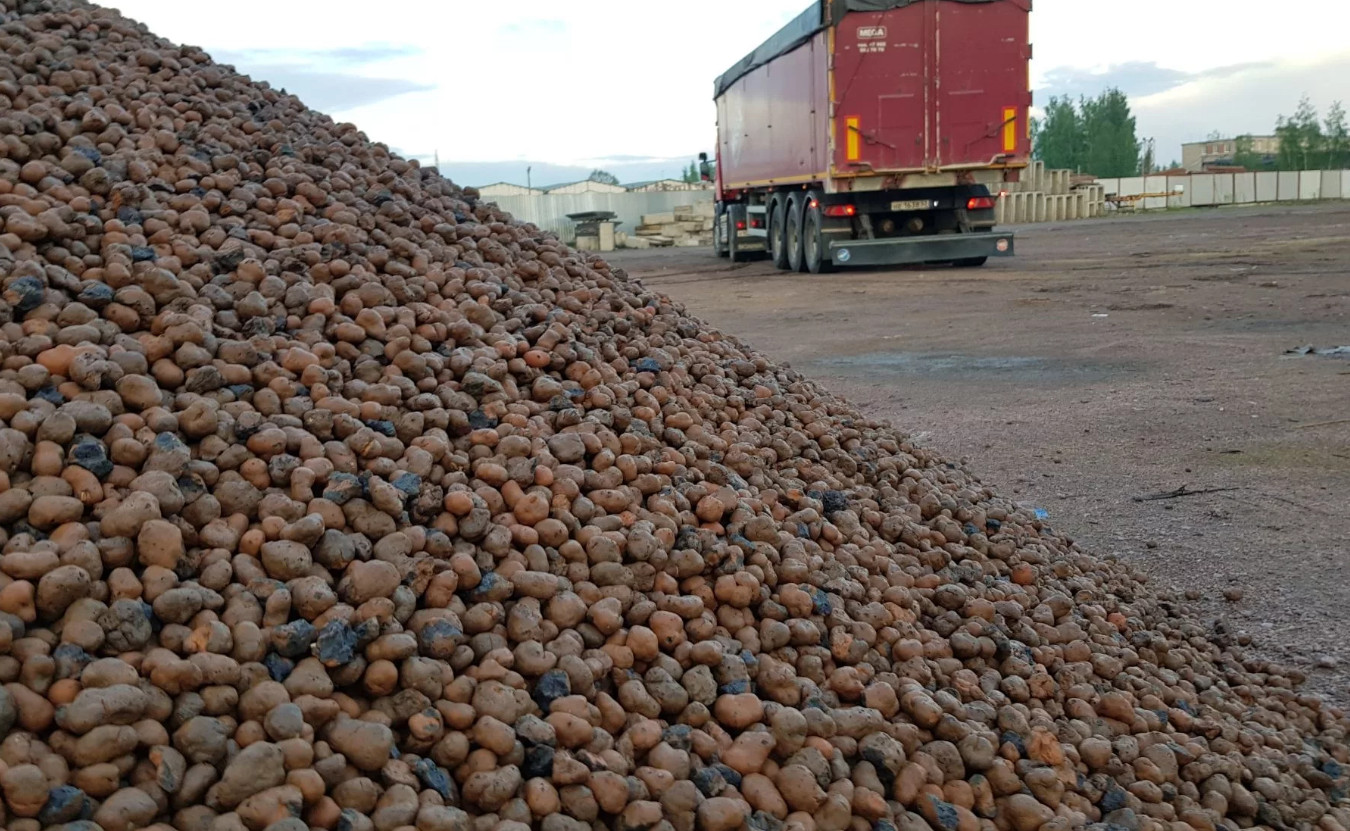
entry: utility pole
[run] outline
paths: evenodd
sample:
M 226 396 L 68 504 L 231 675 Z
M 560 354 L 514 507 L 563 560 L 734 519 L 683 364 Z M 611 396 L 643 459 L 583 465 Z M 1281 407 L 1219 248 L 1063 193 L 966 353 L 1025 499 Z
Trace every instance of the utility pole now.
M 527 166 L 527 189 L 532 189 L 532 166 Z
M 434 163 L 437 173 L 440 173 L 439 168 L 440 166 L 438 149 L 434 153 Z

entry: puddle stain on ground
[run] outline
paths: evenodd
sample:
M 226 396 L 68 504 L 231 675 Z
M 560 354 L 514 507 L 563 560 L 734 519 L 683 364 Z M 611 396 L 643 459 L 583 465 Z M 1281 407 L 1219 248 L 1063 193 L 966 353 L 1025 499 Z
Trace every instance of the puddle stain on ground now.
M 1089 383 L 1106 380 L 1137 368 L 1131 363 L 1028 356 L 986 356 L 955 354 L 898 352 L 873 352 L 858 355 L 837 357 L 809 362 L 820 369 L 851 375 L 929 376 L 978 379 L 989 381 L 1055 383 Z

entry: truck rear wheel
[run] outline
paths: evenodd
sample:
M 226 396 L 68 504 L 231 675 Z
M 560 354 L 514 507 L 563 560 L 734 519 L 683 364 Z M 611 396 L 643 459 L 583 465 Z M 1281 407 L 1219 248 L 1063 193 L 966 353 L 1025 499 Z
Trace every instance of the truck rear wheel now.
M 804 271 L 804 258 L 802 234 L 803 220 L 802 199 L 796 196 L 790 202 L 787 212 L 784 233 L 788 271 Z
M 832 270 L 833 264 L 826 249 L 826 244 L 823 233 L 823 220 L 818 198 L 808 197 L 802 237 L 804 270 L 814 274 L 828 273 Z
M 789 267 L 786 241 L 784 232 L 786 227 L 786 215 L 785 204 L 786 200 L 775 197 L 771 203 L 768 233 L 768 242 L 771 253 L 773 265 L 777 268 L 785 270 Z

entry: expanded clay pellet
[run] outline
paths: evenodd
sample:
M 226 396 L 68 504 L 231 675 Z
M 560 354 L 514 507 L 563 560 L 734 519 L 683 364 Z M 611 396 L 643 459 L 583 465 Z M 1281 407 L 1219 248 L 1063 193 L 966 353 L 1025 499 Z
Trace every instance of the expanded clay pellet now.
M 602 831 L 1211 831 L 1252 828 L 1347 831 L 1346 717 L 1297 689 L 1298 675 L 1244 657 L 1242 646 L 1123 564 L 1093 557 L 963 471 L 694 318 L 593 255 L 584 255 L 289 97 L 105 10 L 69 0 L 0 0 L 0 791 L 5 829 L 248 831 Z

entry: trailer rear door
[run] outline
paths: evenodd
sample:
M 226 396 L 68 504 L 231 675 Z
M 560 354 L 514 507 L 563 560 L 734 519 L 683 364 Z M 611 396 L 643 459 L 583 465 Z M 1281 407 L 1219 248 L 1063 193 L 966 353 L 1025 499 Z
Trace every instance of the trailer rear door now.
M 1028 29 L 1029 0 L 916 0 L 881 11 L 849 11 L 834 29 L 831 78 L 834 125 L 834 172 L 843 175 L 991 165 L 1007 158 L 1024 158 L 1030 149 L 1027 128 L 1029 46 Z
M 1027 4 L 1010 0 L 982 3 L 927 1 L 935 17 L 936 47 L 934 72 L 936 157 L 937 166 L 961 166 L 987 164 L 1007 156 L 1026 156 L 1029 152 L 1027 109 L 1030 103 L 1028 68 L 1029 60 Z

